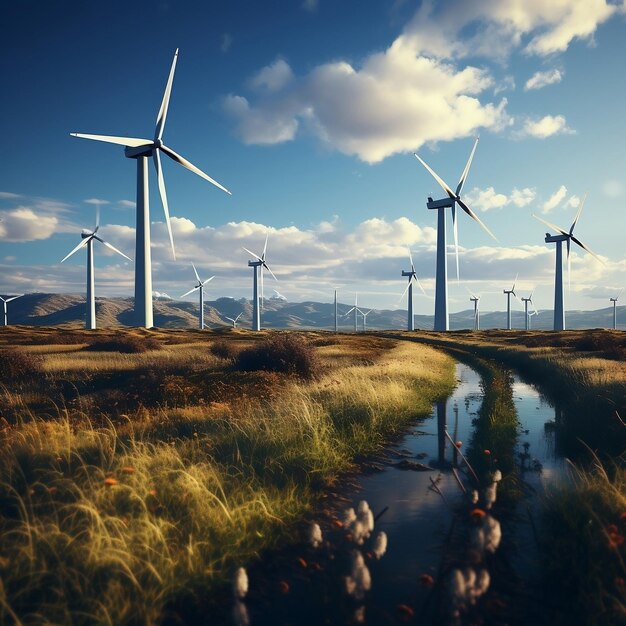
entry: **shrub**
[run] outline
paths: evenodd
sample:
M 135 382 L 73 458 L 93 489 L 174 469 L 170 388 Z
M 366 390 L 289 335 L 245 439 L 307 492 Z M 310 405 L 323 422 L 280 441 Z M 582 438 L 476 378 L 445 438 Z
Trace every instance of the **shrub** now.
M 120 336 L 120 337 L 108 340 L 96 340 L 83 349 L 89 351 L 111 352 L 130 353 L 142 353 L 147 351 L 160 349 L 161 346 L 157 339 L 150 337 L 126 336 Z
M 0 350 L 0 380 L 5 383 L 14 383 L 25 379 L 42 376 L 44 372 L 43 367 L 43 362 L 40 356 L 19 350 Z
M 262 370 L 289 373 L 305 379 L 315 378 L 318 367 L 313 346 L 301 337 L 292 334 L 284 333 L 271 336 L 255 346 L 241 351 L 235 361 L 235 368 L 244 371 Z
M 210 348 L 210 353 L 218 358 L 226 360 L 231 360 L 235 359 L 241 350 L 231 342 L 222 339 L 213 343 Z

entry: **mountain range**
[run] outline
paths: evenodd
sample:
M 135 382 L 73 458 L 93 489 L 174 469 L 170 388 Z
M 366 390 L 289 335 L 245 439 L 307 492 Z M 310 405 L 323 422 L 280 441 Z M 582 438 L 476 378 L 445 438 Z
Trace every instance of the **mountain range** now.
M 31 293 L 12 301 L 8 308 L 9 324 L 79 328 L 84 326 L 85 312 L 85 297 L 80 295 Z M 268 328 L 334 329 L 334 304 L 313 301 L 291 302 L 279 297 L 265 299 L 262 315 L 262 326 Z M 198 302 L 156 298 L 154 302 L 154 326 L 165 328 L 196 328 L 198 324 Z M 250 328 L 252 319 L 252 301 L 222 297 L 205 303 L 205 323 L 208 328 L 232 325 L 225 317 L 235 318 L 242 313 L 237 325 L 242 328 Z M 131 326 L 133 317 L 133 298 L 96 298 L 97 327 Z M 613 307 L 589 311 L 566 311 L 566 328 L 575 329 L 612 327 Z M 374 309 L 367 317 L 367 330 L 406 329 L 406 311 L 402 309 L 390 310 Z M 506 324 L 506 313 L 502 311 L 480 312 L 481 329 L 504 328 Z M 452 330 L 473 328 L 473 308 L 450 314 L 450 326 Z M 532 329 L 547 330 L 552 328 L 553 311 L 542 310 L 532 318 Z M 338 307 L 340 331 L 354 330 L 354 315 L 344 316 L 353 305 L 340 303 Z M 427 330 L 433 327 L 433 315 L 415 315 L 415 328 Z M 514 329 L 524 329 L 524 311 L 512 311 L 512 325 Z M 618 328 L 626 328 L 626 306 L 617 306 Z M 362 330 L 362 319 L 359 315 L 359 330 Z

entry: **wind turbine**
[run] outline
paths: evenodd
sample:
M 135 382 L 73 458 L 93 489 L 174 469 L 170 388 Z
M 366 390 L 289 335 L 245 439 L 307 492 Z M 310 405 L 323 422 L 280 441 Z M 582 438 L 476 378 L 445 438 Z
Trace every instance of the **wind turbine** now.
M 613 329 L 617 329 L 616 318 L 616 304 L 621 294 L 622 290 L 620 290 L 620 291 L 614 298 L 610 298 L 610 301 L 613 302 Z M 6 326 L 6 321 L 5 324 Z
M 12 301 L 18 298 L 23 296 L 25 294 L 18 294 L 20 295 L 11 296 L 13 297 L 4 298 L 0 296 L 0 300 L 3 302 L 4 318 L 4 326 L 8 326 L 7 305 L 7 303 Z
M 407 330 L 412 332 L 415 328 L 414 325 L 413 302 L 413 281 L 417 284 L 424 295 L 426 294 L 418 278 L 417 277 L 410 249 L 408 250 L 411 267 L 409 271 L 402 270 L 402 276 L 408 277 L 408 283 L 400 298 L 400 299 L 408 292 L 407 315 L 408 316 L 407 323 Z
M 260 316 L 261 302 L 263 298 L 263 267 L 267 270 L 275 280 L 278 280 L 267 264 L 265 258 L 268 239 L 267 233 L 262 255 L 259 256 L 244 247 L 245 251 L 257 259 L 256 261 L 248 261 L 248 266 L 253 268 L 253 330 L 259 331 L 261 327 L 260 322 Z M 261 292 L 259 299 L 258 283 L 259 273 L 260 274 Z
M 563 289 L 563 282 L 562 243 L 566 242 L 568 270 L 568 281 L 570 273 L 570 250 L 572 241 L 597 259 L 602 262 L 600 258 L 578 239 L 573 234 L 574 229 L 580 217 L 586 197 L 586 193 L 581 202 L 574 220 L 568 232 L 555 225 L 533 214 L 535 218 L 560 234 L 556 235 L 551 235 L 546 232 L 545 243 L 556 243 L 555 293 L 554 316 L 554 322 L 553 326 L 554 330 L 565 330 L 565 319 Z
M 470 291 L 470 299 L 474 304 L 474 330 L 480 330 L 480 319 L 479 304 L 480 296 L 473 295 Z
M 192 262 L 192 265 L 198 284 L 190 290 L 184 294 L 179 297 L 182 298 L 192 293 L 197 290 L 199 290 L 199 305 L 200 309 L 199 318 L 199 326 L 200 330 L 203 330 L 205 326 L 204 321 L 204 293 L 203 295 L 204 285 L 205 285 L 212 280 L 216 276 L 212 276 L 204 281 L 201 280 L 196 269 L 194 264 Z
M 529 330 L 531 325 L 530 322 L 530 317 L 533 315 L 538 315 L 538 311 L 536 309 L 532 300 L 534 289 L 527 298 L 522 297 L 521 299 L 524 303 L 525 313 L 525 330 Z M 530 314 L 528 312 L 528 305 L 532 303 L 534 312 Z
M 345 314 L 346 317 L 352 312 L 354 311 L 354 332 L 357 333 L 358 331 L 358 313 L 362 313 L 362 312 L 358 307 L 358 293 L 355 293 L 355 305 L 348 311 Z
M 363 319 L 363 331 L 366 332 L 366 321 L 367 315 L 373 311 L 373 309 L 371 309 L 366 312 L 361 312 Z
M 69 133 L 73 136 L 125 146 L 125 157 L 137 160 L 136 239 L 135 270 L 135 326 L 153 327 L 152 278 L 151 258 L 148 160 L 151 156 L 155 166 L 158 186 L 173 255 L 175 259 L 175 251 L 169 213 L 169 209 L 161 163 L 161 152 L 181 165 L 229 194 L 228 190 L 183 157 L 165 145 L 162 140 L 169 104 L 178 53 L 176 49 L 170 71 L 161 105 L 157 116 L 155 132 L 153 140 L 147 139 L 77 133 Z
M 91 330 L 96 328 L 95 295 L 95 285 L 94 266 L 93 243 L 95 239 L 118 254 L 131 261 L 129 257 L 97 235 L 99 228 L 99 210 L 96 210 L 96 224 L 93 232 L 83 228 L 81 235 L 81 242 L 68 254 L 62 259 L 61 263 L 66 260 L 83 247 L 87 247 L 87 276 L 86 299 L 86 309 L 85 328 Z
M 338 290 L 336 287 L 334 290 L 334 332 L 337 333 L 338 331 L 338 305 L 337 296 Z
M 244 312 L 240 312 L 234 319 L 226 316 L 224 316 L 225 318 L 226 319 L 232 322 L 233 326 L 231 327 L 236 328 L 237 326 L 237 322 L 243 313 Z
M 507 294 L 507 330 L 512 330 L 511 317 L 511 308 L 510 304 L 511 296 L 512 295 L 517 298 L 517 296 L 515 293 L 515 285 L 517 280 L 518 274 L 516 277 L 510 290 L 503 290 L 503 293 Z
M 446 224 L 445 209 L 451 207 L 454 237 L 457 274 L 457 280 L 459 276 L 458 245 L 458 230 L 456 214 L 456 205 L 458 204 L 460 208 L 480 225 L 492 238 L 497 239 L 461 198 L 461 193 L 469 171 L 478 142 L 478 137 L 474 145 L 455 191 L 433 170 L 416 154 L 414 155 L 446 192 L 449 197 L 438 200 L 434 200 L 428 196 L 427 209 L 438 210 L 437 246 L 436 283 L 434 331 L 449 331 L 446 244 Z

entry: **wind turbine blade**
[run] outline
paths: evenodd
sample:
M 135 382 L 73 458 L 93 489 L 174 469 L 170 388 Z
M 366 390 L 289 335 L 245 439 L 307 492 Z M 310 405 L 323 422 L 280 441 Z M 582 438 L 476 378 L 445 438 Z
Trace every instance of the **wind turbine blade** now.
M 71 136 L 99 141 L 121 145 L 128 147 L 136 147 L 147 146 L 153 144 L 153 140 L 145 139 L 124 137 L 77 133 L 70 133 Z
M 184 294 L 179 297 L 182 298 L 190 294 L 199 289 L 199 286 L 196 286 Z
M 452 210 L 453 233 L 454 237 L 455 252 L 456 266 L 457 282 L 461 281 L 460 280 L 459 267 L 459 260 L 458 237 L 458 227 L 457 218 L 456 203 L 453 203 Z
M 264 282 L 263 271 L 263 267 L 265 264 L 263 263 L 260 268 L 260 276 L 261 296 L 261 309 L 263 309 L 264 303 Z
M 457 198 L 457 202 L 466 213 L 473 219 L 496 241 L 498 241 L 494 234 L 487 227 L 469 207 L 461 200 Z
M 265 257 L 267 246 L 268 241 L 269 233 L 266 233 L 266 239 L 264 244 L 263 251 L 261 258 L 264 259 L 265 259 Z
M 61 260 L 61 264 L 63 262 L 70 257 L 76 252 L 87 245 L 91 239 L 92 239 L 93 235 L 89 237 L 81 240 L 81 242 L 68 254 Z
M 517 273 L 513 283 L 512 290 L 510 291 L 514 292 L 516 283 L 519 275 L 519 273 Z
M 414 272 L 415 272 L 414 263 L 412 258 L 412 254 L 410 248 L 408 248 L 408 252 L 411 265 L 411 271 Z
M 414 155 L 422 164 L 448 194 L 450 198 L 456 199 L 456 195 L 445 181 L 428 166 L 429 165 L 414 152 Z
M 211 277 L 205 280 L 205 281 L 201 283 L 202 285 L 203 286 L 209 282 L 214 278 L 215 278 L 215 276 L 211 276 Z
M 567 264 L 568 278 L 568 292 L 571 291 L 571 260 L 570 255 L 571 241 L 571 237 L 569 237 L 566 241 Z
M 415 280 L 420 289 L 423 294 L 423 295 L 427 296 L 427 295 L 420 282 L 416 275 L 417 274 L 413 274 L 412 278 Z
M 267 269 L 273 278 L 278 282 L 278 280 L 268 265 L 264 262 L 263 261 L 263 266 Z
M 407 292 L 411 284 L 411 280 L 409 278 L 409 280 L 399 299 L 400 302 L 404 296 Z
M 588 247 L 575 237 L 572 234 L 570 237 L 572 241 L 578 245 L 593 256 L 599 261 L 604 264 L 604 261 Z
M 23 296 L 25 294 L 21 294 L 5 299 L 7 300 L 2 300 L 7 303 L 12 301 L 18 298 Z
M 553 230 L 565 236 L 569 236 L 569 232 L 565 231 L 559 227 L 549 222 L 534 214 L 532 214 L 535 219 L 536 219 L 544 224 Z
M 93 233 L 95 234 L 98 230 L 100 226 L 100 204 L 96 205 L 96 222 L 95 227 Z
M 195 276 L 199 283 L 201 282 L 200 278 L 194 264 L 193 265 L 193 261 L 192 263 L 192 267 L 194 271 Z
M 171 158 L 199 176 L 221 189 L 230 195 L 232 195 L 230 191 L 217 182 L 183 157 L 164 145 L 159 148 L 161 150 Z
M 356 307 L 353 307 L 347 311 L 344 315 L 345 316 L 349 315 L 352 311 L 354 311 Z
M 475 141 L 474 145 L 460 179 L 456 191 L 456 195 L 460 196 L 463 187 L 467 177 L 474 155 L 476 149 L 478 144 L 479 138 L 477 137 Z
M 261 257 L 260 257 L 246 248 L 244 247 L 242 247 L 246 252 L 257 259 L 257 260 L 262 261 Z
M 573 222 L 570 228 L 569 233 L 571 235 L 578 220 L 582 211 L 587 196 L 586 192 L 580 204 L 577 213 Z
M 110 249 L 132 262 L 132 259 L 119 250 L 109 243 L 99 237 L 100 236 L 93 235 L 93 238 L 97 239 L 97 240 Z
M 171 246 L 172 250 L 173 258 L 176 259 L 176 256 L 170 219 L 168 203 L 160 157 L 159 150 L 156 149 L 152 151 L 153 159 L 157 175 L 158 186 L 163 208 Z
M 169 75 L 164 94 L 160 109 L 157 116 L 156 126 L 154 139 L 159 141 L 162 137 L 167 115 L 172 86 L 178 55 L 178 47 L 175 52 Z
M 239 313 L 235 319 L 235 323 L 239 318 L 240 316 L 241 318 L 242 313 L 241 311 L 240 315 Z
M 227 316 L 224 316 L 225 318 L 226 319 L 234 323 L 235 323 L 236 320 L 233 319 Z

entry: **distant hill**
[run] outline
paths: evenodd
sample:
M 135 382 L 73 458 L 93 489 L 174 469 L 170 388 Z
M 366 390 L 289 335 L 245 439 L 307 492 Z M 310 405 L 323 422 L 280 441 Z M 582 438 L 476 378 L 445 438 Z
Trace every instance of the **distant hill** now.
M 25 295 L 9 304 L 8 315 L 10 324 L 79 328 L 84 326 L 85 312 L 85 297 L 80 295 L 34 293 Z M 334 325 L 334 303 L 292 302 L 277 298 L 265 299 L 262 318 L 263 326 L 269 328 L 293 328 L 332 329 Z M 198 324 L 198 302 L 163 299 L 154 299 L 154 326 L 165 328 L 196 328 Z M 232 324 L 225 317 L 235 318 L 242 313 L 237 324 L 243 328 L 250 328 L 252 323 L 252 302 L 245 299 L 221 298 L 205 302 L 205 324 L 209 327 L 228 326 Z M 97 326 L 102 327 L 131 326 L 133 317 L 133 298 L 96 298 Z M 612 327 L 612 307 L 591 311 L 567 311 L 566 322 L 568 328 L 574 329 Z M 406 328 L 406 310 L 379 310 L 375 309 L 367 317 L 367 330 L 402 329 Z M 482 312 L 480 319 L 482 328 L 504 328 L 506 324 L 506 312 Z M 450 315 L 451 330 L 472 328 L 473 324 L 473 308 Z M 551 329 L 553 314 L 551 310 L 543 310 L 531 318 L 533 329 Z M 341 330 L 348 331 L 353 329 L 353 315 L 345 317 L 345 312 L 351 308 L 352 304 L 339 304 L 339 322 Z M 419 329 L 433 329 L 433 315 L 415 315 L 415 326 Z M 512 311 L 512 326 L 518 330 L 524 328 L 524 314 L 520 311 Z M 619 306 L 617 310 L 618 321 L 623 320 L 617 327 L 626 329 L 626 306 Z M 358 322 L 362 330 L 362 318 Z

